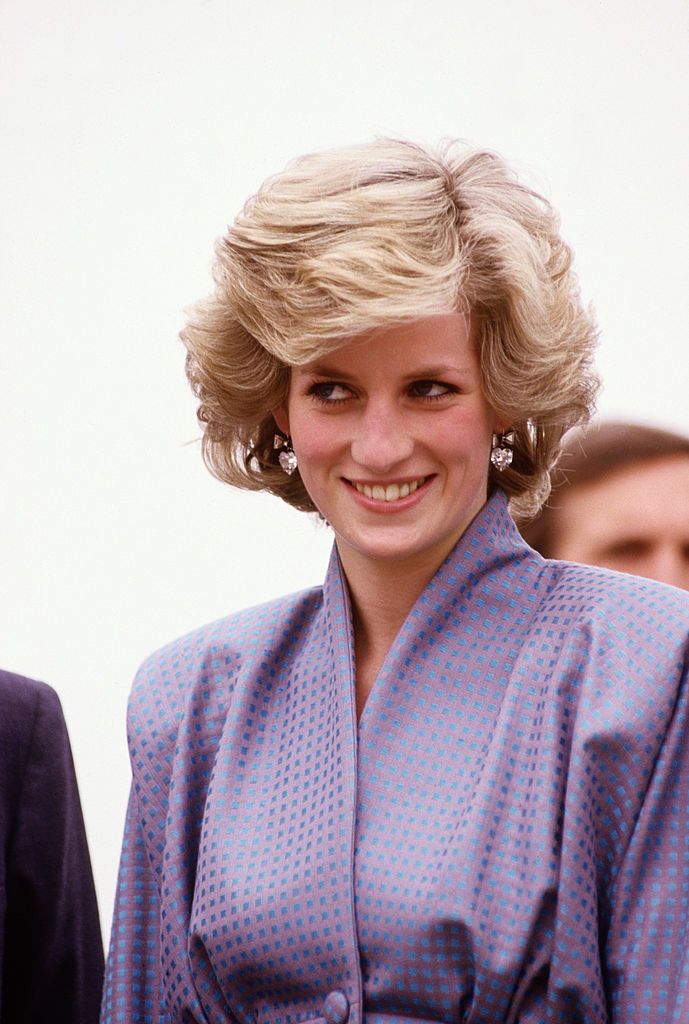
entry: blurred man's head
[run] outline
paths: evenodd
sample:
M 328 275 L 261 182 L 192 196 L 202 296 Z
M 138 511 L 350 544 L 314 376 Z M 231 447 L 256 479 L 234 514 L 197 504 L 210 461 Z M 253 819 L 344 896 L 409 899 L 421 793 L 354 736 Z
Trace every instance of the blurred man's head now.
M 555 475 L 553 491 L 546 507 L 536 519 L 519 525 L 526 540 L 546 557 L 576 561 L 607 567 L 651 578 L 689 590 L 689 438 L 641 425 L 618 423 L 605 423 L 574 432 L 568 437 L 564 453 Z

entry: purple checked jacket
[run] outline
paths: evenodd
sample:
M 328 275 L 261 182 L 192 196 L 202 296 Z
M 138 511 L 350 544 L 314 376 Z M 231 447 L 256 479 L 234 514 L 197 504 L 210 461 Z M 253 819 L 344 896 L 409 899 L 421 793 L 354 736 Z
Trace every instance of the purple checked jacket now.
M 686 673 L 689 595 L 652 582 L 572 564 L 545 561 L 521 541 L 500 492 L 490 500 L 416 602 L 386 658 L 357 728 L 353 696 L 353 650 L 348 594 L 336 553 L 323 586 L 218 621 L 161 650 L 144 664 L 133 686 L 129 722 L 133 785 L 123 850 L 102 1022 L 289 1024 L 308 1020 L 336 1024 L 436 1021 L 481 1024 L 685 1024 L 689 1019 L 689 747 Z

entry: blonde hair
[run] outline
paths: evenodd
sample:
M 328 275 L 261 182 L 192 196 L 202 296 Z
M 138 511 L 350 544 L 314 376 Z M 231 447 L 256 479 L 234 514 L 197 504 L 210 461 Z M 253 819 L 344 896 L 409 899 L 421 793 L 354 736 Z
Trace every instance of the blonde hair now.
M 582 306 L 569 248 L 558 234 L 558 217 L 545 199 L 523 185 L 499 156 L 450 141 L 431 151 L 403 140 L 381 139 L 369 144 L 305 155 L 262 185 L 215 247 L 214 292 L 192 310 L 181 337 L 187 349 L 187 375 L 199 402 L 205 462 L 216 477 L 246 489 L 267 489 L 301 510 L 315 510 L 297 472 L 289 478 L 278 467 L 272 443 L 276 427 L 271 411 L 286 401 L 290 367 L 308 362 L 363 331 L 441 313 L 463 311 L 473 317 L 486 400 L 514 427 L 514 463 L 500 475 L 491 468 L 491 483 L 506 491 L 516 512 L 533 513 L 550 493 L 549 475 L 565 430 L 589 418 L 598 383 L 591 366 L 597 331 L 591 312 Z

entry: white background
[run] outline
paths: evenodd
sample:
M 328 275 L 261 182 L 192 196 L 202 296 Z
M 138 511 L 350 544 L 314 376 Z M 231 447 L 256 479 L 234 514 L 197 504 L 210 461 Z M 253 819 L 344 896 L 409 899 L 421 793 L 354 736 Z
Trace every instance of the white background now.
M 62 698 L 75 752 L 105 931 L 109 927 L 128 777 L 124 729 L 125 697 L 136 666 L 148 652 L 184 631 L 235 609 L 320 580 L 330 544 L 327 531 L 272 498 L 235 493 L 212 480 L 201 463 L 192 399 L 185 384 L 179 331 L 183 307 L 208 291 L 211 244 L 262 180 L 300 152 L 392 133 L 430 143 L 450 134 L 499 150 L 560 208 L 565 236 L 573 243 L 584 292 L 597 306 L 601 327 L 602 414 L 631 417 L 689 431 L 687 344 L 689 337 L 689 6 L 686 1 L 420 0 L 116 0 L 4 0 L 0 7 L 0 174 L 2 247 L 0 313 L 1 584 L 0 661 L 4 667 L 51 682 Z

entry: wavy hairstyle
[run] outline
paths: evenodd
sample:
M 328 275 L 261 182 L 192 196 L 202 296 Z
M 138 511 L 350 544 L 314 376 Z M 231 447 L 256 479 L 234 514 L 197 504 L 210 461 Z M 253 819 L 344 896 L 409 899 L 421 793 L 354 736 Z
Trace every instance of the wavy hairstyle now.
M 532 514 L 546 499 L 563 432 L 589 417 L 598 385 L 591 363 L 597 333 L 593 315 L 583 306 L 572 266 L 572 251 L 560 237 L 558 216 L 545 199 L 525 186 L 498 155 L 449 140 L 434 150 L 396 139 L 381 139 L 368 144 L 303 156 L 263 184 L 215 246 L 214 292 L 191 310 L 181 337 L 187 349 L 187 376 L 198 399 L 204 459 L 214 476 L 240 487 L 272 492 L 300 510 L 316 510 L 297 472 L 289 478 L 278 467 L 272 443 L 276 426 L 271 412 L 286 401 L 290 366 L 302 364 L 336 348 L 360 332 L 441 313 L 466 312 L 473 317 L 485 397 L 516 432 L 513 465 L 499 475 L 491 467 L 491 488 L 498 484 L 510 498 L 515 513 Z

